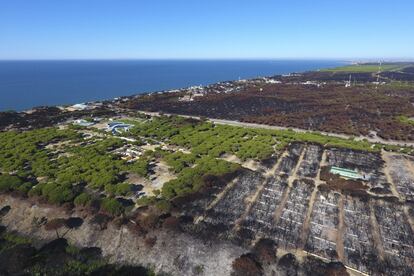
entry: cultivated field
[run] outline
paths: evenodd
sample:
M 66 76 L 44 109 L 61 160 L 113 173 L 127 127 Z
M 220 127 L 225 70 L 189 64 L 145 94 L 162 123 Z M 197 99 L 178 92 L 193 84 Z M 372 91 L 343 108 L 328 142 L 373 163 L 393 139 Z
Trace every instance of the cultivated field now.
M 378 64 L 357 64 L 353 65 L 339 67 L 326 69 L 322 70 L 324 72 L 337 72 L 344 73 L 342 72 L 349 73 L 375 73 L 379 71 L 380 65 Z M 381 65 L 381 70 L 384 71 L 398 71 L 403 69 L 409 65 L 404 63 L 402 64 L 397 63 L 395 64 L 385 64 Z

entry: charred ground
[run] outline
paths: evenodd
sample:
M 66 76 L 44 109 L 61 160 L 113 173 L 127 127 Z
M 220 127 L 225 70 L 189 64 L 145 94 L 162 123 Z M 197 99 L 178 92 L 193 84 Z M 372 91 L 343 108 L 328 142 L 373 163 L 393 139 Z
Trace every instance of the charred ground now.
M 367 72 L 349 72 L 337 71 L 309 72 L 301 75 L 277 76 L 270 79 L 261 79 L 233 82 L 228 82 L 209 86 L 195 92 L 191 89 L 170 93 L 154 94 L 146 96 L 131 98 L 122 102 L 121 106 L 132 109 L 209 117 L 247 122 L 349 134 L 358 136 L 377 135 L 382 138 L 387 139 L 412 141 L 414 137 L 414 126 L 398 121 L 398 116 L 414 117 L 414 76 L 412 66 L 406 65 L 397 71 L 382 71 L 378 80 L 377 73 Z M 350 87 L 343 85 L 351 78 Z

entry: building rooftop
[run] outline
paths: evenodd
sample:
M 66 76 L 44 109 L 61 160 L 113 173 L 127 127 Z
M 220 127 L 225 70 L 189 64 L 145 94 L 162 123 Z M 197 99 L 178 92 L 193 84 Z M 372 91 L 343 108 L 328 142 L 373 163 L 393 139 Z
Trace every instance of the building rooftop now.
M 358 173 L 357 171 L 349 169 L 332 166 L 330 170 L 330 173 L 339 175 L 345 178 L 356 179 L 360 179 L 365 180 L 366 178 L 366 177 Z
M 132 126 L 132 125 L 120 122 L 111 122 L 113 123 L 109 123 L 107 127 L 107 131 L 111 131 L 113 134 L 120 133 L 123 131 L 129 131 L 129 130 Z
M 108 124 L 108 127 L 111 128 L 115 126 L 125 124 L 121 122 L 112 122 Z
M 84 110 L 88 108 L 88 105 L 87 105 L 83 103 L 78 103 L 80 104 L 76 104 L 71 106 L 73 109 L 80 110 Z
M 73 124 L 86 127 L 91 126 L 95 124 L 95 122 L 91 122 L 83 119 L 77 119 L 79 120 L 75 120 L 73 123 Z

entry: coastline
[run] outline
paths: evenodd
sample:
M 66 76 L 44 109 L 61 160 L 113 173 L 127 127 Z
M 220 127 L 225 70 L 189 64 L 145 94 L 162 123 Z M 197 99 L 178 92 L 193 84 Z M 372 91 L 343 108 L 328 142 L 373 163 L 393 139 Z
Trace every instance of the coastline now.
M 251 79 L 268 76 L 274 76 L 296 72 L 312 71 L 344 64 L 344 61 L 334 60 L 207 60 L 115 60 L 111 61 L 101 60 L 85 61 L 0 61 L 0 91 L 5 91 L 1 96 L 0 112 L 7 110 L 23 111 L 39 106 L 45 106 L 68 105 L 83 102 L 110 101 L 117 97 L 121 97 L 155 93 L 185 88 L 196 85 L 208 86 L 221 82 L 229 82 L 241 79 Z

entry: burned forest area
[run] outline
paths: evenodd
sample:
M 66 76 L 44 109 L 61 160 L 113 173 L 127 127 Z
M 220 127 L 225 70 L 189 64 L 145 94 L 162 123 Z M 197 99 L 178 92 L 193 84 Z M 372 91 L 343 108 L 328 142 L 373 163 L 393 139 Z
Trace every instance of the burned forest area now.
M 397 156 L 387 156 L 391 159 L 389 164 L 384 162 L 380 155 L 341 149 L 325 149 L 317 145 L 292 144 L 280 157 L 273 167 L 263 174 L 248 171 L 237 177 L 231 188 L 225 191 L 218 202 L 205 203 L 204 209 L 200 209 L 197 224 L 189 226 L 209 239 L 213 236 L 228 239 L 247 246 L 265 244 L 269 247 L 274 246 L 277 250 L 291 252 L 306 258 L 317 256 L 328 262 L 340 262 L 349 267 L 371 275 L 413 275 L 412 265 L 414 260 L 413 215 L 412 197 L 414 176 L 412 172 L 398 169 L 397 166 L 407 167 L 407 163 L 414 164 L 412 160 Z M 343 180 L 329 172 L 322 174 L 326 166 L 345 166 L 359 170 L 368 178 L 364 181 Z M 192 212 L 199 207 L 196 200 L 191 206 Z M 260 253 L 253 258 L 266 258 Z
M 277 76 L 270 79 L 261 79 L 220 83 L 201 89 L 186 89 L 166 94 L 155 94 L 145 97 L 139 97 L 126 100 L 122 103 L 122 107 L 155 112 L 199 116 L 211 118 L 234 120 L 244 122 L 345 134 L 357 136 L 372 136 L 388 139 L 406 141 L 414 140 L 414 125 L 400 121 L 401 116 L 410 118 L 414 116 L 414 88 L 413 84 L 414 76 L 410 68 L 414 67 L 409 67 L 400 72 L 382 72 L 378 80 L 376 73 L 312 72 L 286 76 Z
M 29 111 L 0 113 L 0 275 L 328 275 L 414 275 L 414 149 L 411 145 L 414 140 L 414 66 L 404 64 L 397 70 L 378 73 L 331 70 L 221 83 L 83 104 L 81 111 L 76 106 L 40 107 Z M 237 125 L 216 123 L 213 119 L 238 121 Z M 243 123 L 260 124 L 255 127 L 246 127 Z M 344 135 L 329 136 L 325 132 Z

